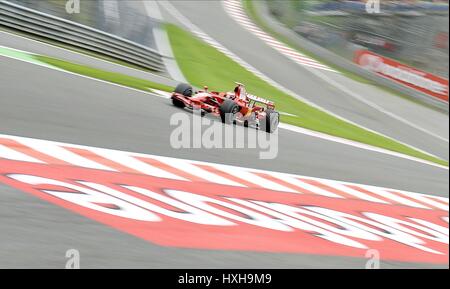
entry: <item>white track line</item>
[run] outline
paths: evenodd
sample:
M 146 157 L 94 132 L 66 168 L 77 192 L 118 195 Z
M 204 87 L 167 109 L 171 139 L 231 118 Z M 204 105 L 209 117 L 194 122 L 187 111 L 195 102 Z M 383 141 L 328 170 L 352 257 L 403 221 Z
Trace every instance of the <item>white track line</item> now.
M 187 82 L 174 57 L 166 29 L 162 25 L 158 24 L 159 25 L 153 25 L 153 34 L 157 48 L 161 55 L 162 60 L 170 77 L 175 80 L 180 82 L 187 83 Z M 163 22 L 163 17 L 157 2 L 150 0 L 142 1 L 146 12 L 148 16 L 155 19 L 159 22 Z
M 378 188 L 371 186 L 366 186 L 365 188 L 373 193 L 374 193 L 388 199 L 392 200 L 397 203 L 400 204 L 412 207 L 422 208 L 429 209 L 429 208 L 423 205 L 395 194 L 391 193 L 386 190 Z
M 24 144 L 23 142 L 22 144 L 27 146 L 36 151 L 44 154 L 49 155 L 63 161 L 71 164 L 77 166 L 95 169 L 114 171 L 114 170 L 110 168 L 88 159 L 80 156 L 67 150 L 60 146 L 49 144 L 42 145 L 42 141 L 28 141 Z
M 335 182 L 325 181 L 321 181 L 326 185 L 332 187 L 349 195 L 351 195 L 357 198 L 373 202 L 388 204 L 388 203 L 382 200 L 366 194 L 362 192 L 353 189 L 349 187 L 345 186 L 341 184 L 336 184 Z
M 417 200 L 428 205 L 435 207 L 442 210 L 447 210 L 448 208 L 449 207 L 445 205 L 432 200 L 426 196 L 423 196 L 419 194 L 408 194 L 407 192 L 401 191 L 397 191 L 400 193 L 406 196 Z
M 95 150 L 95 153 L 105 158 L 125 166 L 131 168 L 144 174 L 153 176 L 157 177 L 173 179 L 182 180 L 186 180 L 186 179 L 178 176 L 166 171 L 138 160 L 138 159 L 132 157 L 125 153 L 116 151 L 104 150 Z
M 160 158 L 159 160 L 175 168 L 183 170 L 191 174 L 199 177 L 214 183 L 233 186 L 246 187 L 241 184 L 225 178 L 213 173 L 212 173 L 192 164 L 186 162 L 186 161 L 173 158 Z
M 296 192 L 296 191 L 271 181 L 258 176 L 250 172 L 245 171 L 243 170 L 236 174 L 236 169 L 225 166 L 216 166 L 216 168 L 220 169 L 220 170 L 225 172 L 238 178 L 255 184 L 264 188 L 270 189 L 272 190 L 290 192 Z
M 12 149 L 0 144 L 0 158 L 5 158 L 20 161 L 38 163 L 43 163 L 43 162 L 37 159 Z
M 288 130 L 294 132 L 319 138 L 330 141 L 347 145 L 355 147 L 362 149 L 380 153 L 413 161 L 441 168 L 447 170 L 450 168 L 445 166 L 419 158 L 407 155 L 397 152 L 366 144 L 354 141 L 339 137 L 333 136 L 319 132 L 288 124 L 284 123 L 280 123 L 279 128 Z M 433 155 L 418 149 L 417 150 L 429 155 L 433 156 Z
M 246 14 L 242 6 L 240 1 L 222 1 L 223 5 L 228 14 L 242 26 L 248 30 L 252 33 L 256 35 L 270 46 L 281 53 L 300 65 L 307 66 L 328 71 L 337 72 L 329 67 L 301 53 L 290 48 L 271 36 L 261 29 L 255 24 L 252 21 Z
M 298 178 L 297 178 L 283 174 L 274 174 L 277 178 L 287 182 L 298 187 L 306 190 L 318 195 L 320 195 L 328 197 L 339 198 L 344 198 L 341 196 L 333 193 L 318 187 L 314 186 L 303 181 Z

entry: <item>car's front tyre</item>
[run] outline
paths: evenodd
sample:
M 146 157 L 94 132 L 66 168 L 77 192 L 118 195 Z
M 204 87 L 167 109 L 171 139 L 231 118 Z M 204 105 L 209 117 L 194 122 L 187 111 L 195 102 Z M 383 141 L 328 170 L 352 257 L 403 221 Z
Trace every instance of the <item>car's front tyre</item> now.
M 177 85 L 174 91 L 175 92 L 181 94 L 186 97 L 191 97 L 193 94 L 193 90 L 191 85 L 183 83 L 181 83 Z

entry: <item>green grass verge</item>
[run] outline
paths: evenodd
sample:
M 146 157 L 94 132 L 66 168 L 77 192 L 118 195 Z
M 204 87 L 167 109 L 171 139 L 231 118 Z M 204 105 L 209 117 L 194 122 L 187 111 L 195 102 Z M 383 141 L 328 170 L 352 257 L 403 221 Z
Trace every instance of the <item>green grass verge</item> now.
M 173 87 L 138 78 L 126 75 L 119 73 L 110 72 L 90 67 L 61 60 L 45 56 L 39 55 L 32 55 L 36 60 L 61 69 L 75 73 L 110 82 L 122 85 L 141 90 L 147 91 L 152 88 L 160 90 L 169 92 L 173 91 Z
M 277 110 L 298 116 L 288 116 L 282 115 L 283 122 L 340 137 L 368 144 L 445 165 L 449 165 L 445 161 L 423 153 L 393 140 L 368 131 L 337 118 L 306 104 L 268 84 L 217 50 L 197 38 L 190 33 L 172 24 L 165 24 L 175 57 L 180 68 L 189 82 L 198 87 L 208 85 L 212 90 L 225 91 L 231 90 L 236 80 L 245 83 L 248 91 L 253 94 L 270 99 L 276 102 Z

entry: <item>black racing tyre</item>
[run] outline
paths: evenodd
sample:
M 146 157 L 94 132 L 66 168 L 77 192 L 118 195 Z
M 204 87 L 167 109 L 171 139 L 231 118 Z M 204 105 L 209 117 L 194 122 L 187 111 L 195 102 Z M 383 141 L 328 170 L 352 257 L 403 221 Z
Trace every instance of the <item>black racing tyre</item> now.
M 268 133 L 272 133 L 277 129 L 279 122 L 279 113 L 271 109 L 267 109 L 266 112 L 266 117 L 260 121 L 260 128 Z
M 240 111 L 240 107 L 234 101 L 227 99 L 220 105 L 219 111 L 220 109 L 220 114 L 222 122 L 225 123 L 230 124 L 234 123 L 234 115 L 238 112 Z
M 187 97 L 191 97 L 193 93 L 192 85 L 191 87 L 189 84 L 181 83 L 177 85 L 174 91 L 175 92 L 183 95 Z
M 174 106 L 181 108 L 184 108 L 185 106 L 185 104 L 181 101 L 177 99 L 173 98 L 172 97 L 172 102 Z

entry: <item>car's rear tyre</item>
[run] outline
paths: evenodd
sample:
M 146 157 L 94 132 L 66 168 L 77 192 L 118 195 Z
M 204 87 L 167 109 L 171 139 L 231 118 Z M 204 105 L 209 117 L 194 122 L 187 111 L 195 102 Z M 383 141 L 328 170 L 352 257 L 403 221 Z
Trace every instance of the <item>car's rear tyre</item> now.
M 233 124 L 235 119 L 235 114 L 239 112 L 240 111 L 240 107 L 234 101 L 227 99 L 220 105 L 219 111 L 220 109 L 220 114 L 222 122 L 228 124 Z
M 189 84 L 181 83 L 177 85 L 174 91 L 175 92 L 183 95 L 187 97 L 191 97 L 193 93 L 192 85 L 191 87 Z
M 279 113 L 271 109 L 268 109 L 266 112 L 266 117 L 260 121 L 260 129 L 263 130 L 268 133 L 273 133 L 278 128 L 279 122 Z

